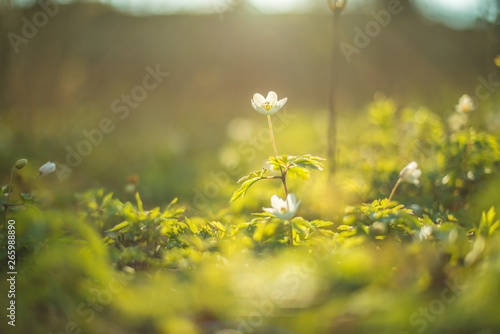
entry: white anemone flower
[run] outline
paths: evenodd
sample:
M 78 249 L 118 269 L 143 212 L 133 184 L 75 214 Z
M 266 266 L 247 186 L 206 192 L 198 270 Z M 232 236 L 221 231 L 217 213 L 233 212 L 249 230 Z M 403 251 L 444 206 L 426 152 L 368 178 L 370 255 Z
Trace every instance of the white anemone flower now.
M 418 234 L 418 239 L 419 237 L 420 241 L 427 240 L 431 238 L 434 230 L 433 226 L 429 225 L 424 225 Z
M 260 93 L 255 93 L 251 102 L 253 108 L 258 112 L 264 115 L 271 115 L 275 113 L 281 109 L 285 104 L 287 102 L 287 98 L 284 98 L 278 101 L 277 95 L 274 91 L 270 91 L 265 99 Z
M 412 161 L 406 166 L 402 169 L 399 175 L 401 181 L 403 181 L 417 185 L 421 184 L 420 183 L 421 170 L 417 168 L 418 164 L 414 161 Z
M 465 127 L 465 126 L 468 122 L 469 116 L 467 113 L 463 112 L 457 112 L 453 114 L 448 118 L 448 122 L 451 130 L 455 132 Z
M 460 97 L 460 98 L 455 108 L 457 112 L 462 113 L 467 113 L 473 111 L 475 108 L 475 104 L 473 100 L 469 95 L 465 94 Z
M 39 174 L 43 176 L 53 173 L 56 169 L 56 164 L 50 161 L 46 163 L 39 168 Z
M 263 211 L 267 212 L 273 215 L 277 218 L 284 220 L 288 220 L 294 217 L 295 213 L 300 205 L 300 200 L 296 201 L 295 195 L 291 193 L 292 194 L 288 194 L 285 200 L 281 199 L 278 195 L 273 195 L 271 198 L 271 204 L 272 208 L 263 208 Z

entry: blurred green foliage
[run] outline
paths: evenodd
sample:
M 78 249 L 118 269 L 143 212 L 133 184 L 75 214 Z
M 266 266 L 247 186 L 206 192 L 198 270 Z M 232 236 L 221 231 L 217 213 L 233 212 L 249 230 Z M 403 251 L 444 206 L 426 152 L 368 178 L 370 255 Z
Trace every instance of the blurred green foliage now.
M 142 201 L 136 189 L 122 196 L 100 189 L 91 189 L 76 196 L 75 206 L 54 209 L 45 204 L 47 188 L 38 198 L 27 196 L 21 201 L 16 188 L 3 187 L 1 206 L 5 209 L 7 192 L 12 191 L 11 202 L 17 206 L 8 208 L 7 217 L 16 221 L 16 333 L 310 333 L 493 333 L 500 330 L 498 294 L 500 290 L 500 223 L 493 206 L 498 207 L 498 198 L 487 195 L 499 185 L 500 151 L 497 137 L 471 125 L 452 131 L 443 118 L 427 109 L 398 108 L 392 100 L 379 96 L 353 130 L 341 129 L 340 169 L 333 183 L 325 183 L 325 176 L 318 174 L 301 184 L 290 181 L 302 203 L 296 217 L 286 223 L 262 212 L 255 214 L 280 185 L 272 181 L 251 189 L 243 199 L 229 205 L 230 196 L 238 187 L 235 181 L 222 183 L 217 194 L 203 211 L 172 200 L 169 204 L 156 207 Z M 315 156 L 270 158 L 269 164 L 277 169 L 278 159 L 299 177 L 306 179 L 310 172 L 303 167 L 318 168 L 320 162 Z M 410 160 L 417 160 L 422 171 L 421 186 L 402 183 L 391 202 L 387 199 L 402 167 Z M 3 221 L 0 236 L 0 267 L 7 273 L 7 226 Z M 281 151 L 302 154 L 294 144 L 281 141 L 277 140 Z M 309 133 L 311 141 L 317 138 L 309 123 L 302 133 Z M 259 167 L 247 162 L 240 165 L 242 170 L 255 170 Z M 10 333 L 13 329 L 2 321 L 0 331 Z M 1 277 L 0 291 L 8 291 L 7 281 Z M 225 150 L 238 145 L 237 141 L 227 140 Z M 292 246 L 287 241 L 289 228 L 294 232 Z M 259 172 L 251 175 L 242 182 L 263 176 Z

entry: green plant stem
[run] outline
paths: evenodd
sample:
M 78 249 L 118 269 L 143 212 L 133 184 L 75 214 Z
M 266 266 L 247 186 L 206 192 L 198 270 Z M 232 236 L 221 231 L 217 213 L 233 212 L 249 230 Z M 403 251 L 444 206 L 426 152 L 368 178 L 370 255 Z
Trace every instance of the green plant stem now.
M 7 218 L 9 205 L 9 201 L 10 197 L 12 184 L 13 180 L 13 176 L 16 168 L 14 166 L 11 171 L 9 184 L 8 187 L 7 199 L 6 203 L 3 204 L 4 208 L 4 223 L 7 224 Z
M 30 191 L 29 195 L 30 193 L 30 197 L 32 196 L 32 192 L 33 186 L 36 180 L 36 179 L 42 174 L 38 173 L 33 180 L 31 186 Z
M 289 224 L 289 233 L 288 246 L 293 246 L 293 228 L 292 223 L 291 221 L 287 221 Z
M 270 131 L 270 136 L 274 151 L 276 157 L 280 156 L 278 154 L 278 153 L 275 142 L 273 130 L 272 123 L 270 115 L 267 115 L 268 123 Z
M 384 208 L 385 209 L 387 208 L 391 201 L 399 185 L 402 181 L 401 178 L 399 178 L 392 190 L 387 203 Z
M 11 190 L 13 180 L 14 170 L 15 172 L 15 167 L 13 167 L 11 171 L 10 179 L 8 187 L 7 201 L 7 205 L 8 203 L 10 198 Z
M 270 132 L 270 136 L 274 151 L 277 160 L 279 157 L 275 142 L 273 130 L 272 123 L 270 115 L 267 115 L 268 123 Z M 285 193 L 285 199 L 288 195 L 288 190 L 286 182 L 286 171 L 284 171 L 280 163 L 279 165 L 281 176 L 281 178 L 283 185 Z
M 333 19 L 333 23 L 332 44 L 333 44 L 331 58 L 331 74 L 330 83 L 329 106 L 328 128 L 327 133 L 327 158 L 329 161 L 328 177 L 333 178 L 336 170 L 337 133 L 337 118 L 335 106 L 335 100 L 337 87 L 338 65 L 337 67 L 338 57 L 338 50 L 337 46 L 338 42 L 338 35 L 340 24 L 340 10 L 335 10 L 332 15 Z

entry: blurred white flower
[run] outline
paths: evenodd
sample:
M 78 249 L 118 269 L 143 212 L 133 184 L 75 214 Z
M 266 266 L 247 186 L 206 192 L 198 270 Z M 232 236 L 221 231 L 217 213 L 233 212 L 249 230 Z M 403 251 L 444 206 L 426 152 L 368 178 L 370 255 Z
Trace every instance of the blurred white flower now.
M 55 172 L 56 168 L 56 164 L 52 162 L 49 161 L 39 168 L 39 171 L 40 175 L 44 176 L 52 173 Z
M 458 103 L 455 108 L 457 112 L 462 113 L 467 113 L 474 110 L 475 108 L 475 104 L 473 100 L 469 95 L 465 94 L 464 93 L 459 99 Z
M 406 166 L 402 169 L 399 175 L 401 181 L 402 181 L 415 184 L 415 185 L 419 185 L 420 183 L 421 170 L 417 168 L 418 164 L 414 161 L 412 161 Z
M 287 220 L 293 218 L 300 204 L 300 201 L 296 201 L 295 195 L 291 193 L 292 194 L 288 194 L 285 200 L 281 199 L 278 195 L 273 195 L 271 198 L 271 204 L 272 208 L 263 208 L 263 211 L 267 212 L 273 215 L 277 218 L 284 220 Z
M 346 0 L 328 0 L 327 2 L 331 10 L 341 10 L 344 8 Z
M 420 231 L 418 235 L 420 241 L 426 240 L 430 238 L 432 236 L 434 229 L 434 227 L 430 225 L 424 225 L 420 230 Z
M 264 115 L 271 115 L 275 113 L 283 107 L 287 101 L 287 98 L 284 98 L 278 101 L 277 95 L 274 91 L 270 91 L 265 99 L 260 93 L 255 93 L 251 102 L 253 108 L 260 113 Z
M 448 123 L 450 127 L 451 130 L 455 132 L 460 130 L 467 124 L 468 120 L 468 114 L 467 114 L 463 112 L 456 112 L 451 115 L 448 119 Z

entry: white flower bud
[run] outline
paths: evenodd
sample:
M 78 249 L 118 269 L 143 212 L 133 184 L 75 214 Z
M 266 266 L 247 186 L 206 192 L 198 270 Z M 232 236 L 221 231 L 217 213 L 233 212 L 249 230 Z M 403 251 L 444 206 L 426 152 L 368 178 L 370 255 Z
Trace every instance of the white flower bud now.
M 40 175 L 44 176 L 53 173 L 56 169 L 56 164 L 52 162 L 49 161 L 39 168 L 39 171 Z

